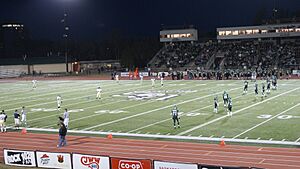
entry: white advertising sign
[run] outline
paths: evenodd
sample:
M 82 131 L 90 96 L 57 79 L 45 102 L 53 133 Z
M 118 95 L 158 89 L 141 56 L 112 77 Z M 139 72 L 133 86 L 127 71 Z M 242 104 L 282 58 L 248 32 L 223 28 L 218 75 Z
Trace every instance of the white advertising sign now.
M 166 162 L 158 161 L 154 161 L 154 169 L 198 169 L 198 165 L 196 164 L 190 164 L 180 163 Z
M 36 154 L 37 158 L 37 167 L 46 168 L 53 168 L 66 169 L 70 169 L 72 168 L 71 163 L 71 155 L 68 153 L 60 153 L 42 152 L 38 152 L 37 150 Z
M 109 157 L 99 156 L 86 155 L 78 154 L 73 154 L 73 169 L 110 169 L 110 164 Z
M 121 77 L 129 77 L 129 72 L 122 72 L 120 73 Z
M 6 165 L 20 166 L 25 167 L 36 167 L 35 156 L 35 155 L 34 151 L 30 151 L 14 150 L 10 150 L 4 149 L 4 160 Z
M 139 72 L 140 77 L 141 76 L 148 77 L 149 75 L 149 73 L 147 72 Z

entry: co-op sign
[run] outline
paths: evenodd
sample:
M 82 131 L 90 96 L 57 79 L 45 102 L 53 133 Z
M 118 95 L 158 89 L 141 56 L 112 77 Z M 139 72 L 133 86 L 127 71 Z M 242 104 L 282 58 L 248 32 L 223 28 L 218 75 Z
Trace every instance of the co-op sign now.
M 151 160 L 132 160 L 116 158 L 111 158 L 111 163 L 112 169 L 151 169 L 152 167 Z

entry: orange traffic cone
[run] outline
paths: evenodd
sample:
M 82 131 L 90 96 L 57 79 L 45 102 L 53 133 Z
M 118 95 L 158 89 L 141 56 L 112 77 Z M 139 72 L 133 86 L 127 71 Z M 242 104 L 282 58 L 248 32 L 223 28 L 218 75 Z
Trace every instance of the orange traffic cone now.
M 107 137 L 108 139 L 112 139 L 112 134 L 108 134 Z
M 221 146 L 225 146 L 226 144 L 224 140 L 221 140 L 219 145 Z
M 27 132 L 26 128 L 23 128 L 21 132 L 21 134 L 26 134 Z

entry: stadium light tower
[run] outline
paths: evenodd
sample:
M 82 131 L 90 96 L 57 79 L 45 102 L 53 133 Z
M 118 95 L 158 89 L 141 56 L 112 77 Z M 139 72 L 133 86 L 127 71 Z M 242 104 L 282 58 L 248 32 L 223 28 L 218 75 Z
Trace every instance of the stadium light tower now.
M 68 41 L 69 31 L 69 27 L 67 23 L 67 19 L 68 15 L 65 9 L 64 11 L 64 16 L 62 22 L 64 26 L 64 31 L 63 36 L 65 43 L 65 52 L 64 50 L 65 55 L 66 71 L 66 73 L 70 72 L 68 70 Z

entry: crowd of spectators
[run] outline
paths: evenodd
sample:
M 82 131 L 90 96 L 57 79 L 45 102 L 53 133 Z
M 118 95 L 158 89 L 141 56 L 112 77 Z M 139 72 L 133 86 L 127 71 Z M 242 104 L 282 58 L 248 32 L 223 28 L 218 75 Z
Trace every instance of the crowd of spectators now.
M 187 65 L 192 62 L 195 62 L 195 59 L 199 56 L 201 49 L 200 44 L 198 43 L 185 42 L 182 42 L 178 43 L 174 43 L 166 44 L 163 49 L 157 55 L 157 61 L 154 63 L 155 67 L 160 67 L 164 65 L 167 68 L 174 68 L 183 67 Z
M 240 73 L 242 72 L 255 71 L 261 74 L 268 74 L 268 71 L 275 69 L 299 69 L 300 51 L 300 43 L 294 40 L 290 41 L 267 41 L 250 40 L 246 41 L 238 41 L 232 42 L 228 41 L 222 42 L 210 42 L 206 43 L 190 42 L 176 42 L 164 45 L 164 47 L 156 56 L 155 64 L 150 65 L 155 68 L 169 68 L 169 70 L 174 70 L 180 68 L 187 69 L 185 68 L 197 70 L 197 72 L 202 71 L 211 57 L 215 57 L 213 66 L 208 69 L 214 71 L 221 71 L 225 74 L 230 74 L 230 76 L 246 76 L 250 73 Z

